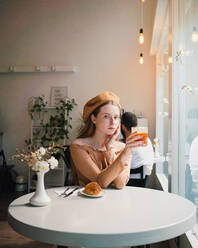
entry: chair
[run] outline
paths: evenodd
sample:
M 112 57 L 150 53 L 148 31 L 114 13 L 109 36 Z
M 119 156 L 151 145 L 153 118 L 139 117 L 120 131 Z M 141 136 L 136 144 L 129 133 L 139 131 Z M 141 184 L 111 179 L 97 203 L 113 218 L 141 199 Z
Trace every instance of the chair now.
M 1 157 L 0 161 L 2 161 L 2 165 L 1 163 L 0 166 L 3 166 L 1 167 L 6 168 L 7 165 L 4 152 L 3 150 L 4 149 L 0 150 L 0 159 Z
M 143 179 L 143 166 L 140 167 L 135 169 L 130 169 L 130 173 L 131 175 L 135 174 L 139 174 L 140 175 L 140 179 Z
M 71 184 L 70 180 L 71 182 L 71 161 L 70 163 L 71 156 L 70 152 L 69 145 L 67 145 L 65 150 L 64 152 L 64 156 L 62 156 L 63 159 L 65 163 L 66 167 L 66 172 L 65 181 L 64 185 L 67 186 L 65 185 L 69 185 Z
M 69 145 L 64 146 L 65 148 L 65 149 L 61 155 L 66 167 L 66 172 L 65 181 L 64 185 L 67 186 L 76 185 L 76 180 L 74 172 L 72 169 L 71 161 L 71 157 Z
M 128 181 L 127 186 L 143 187 L 146 187 L 147 186 L 148 176 L 146 175 L 144 179 L 144 170 L 143 166 L 133 169 L 130 169 L 130 175 L 133 176 L 137 176 L 138 174 L 138 179 L 135 177 L 130 178 L 129 183 Z
M 6 161 L 5 155 L 3 149 L 1 149 L 0 152 L 0 160 L 2 163 L 2 164 L 0 163 L 0 192 L 4 192 L 11 191 L 11 193 L 14 189 L 14 183 L 12 179 L 11 170 L 14 166 L 15 165 L 8 165 Z

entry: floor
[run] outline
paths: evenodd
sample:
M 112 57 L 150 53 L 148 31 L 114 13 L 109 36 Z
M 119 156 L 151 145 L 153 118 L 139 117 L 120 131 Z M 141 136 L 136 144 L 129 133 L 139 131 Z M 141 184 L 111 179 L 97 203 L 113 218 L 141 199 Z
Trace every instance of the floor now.
M 14 231 L 9 225 L 7 221 L 7 210 L 9 205 L 13 200 L 22 195 L 21 193 L 0 193 L 0 248 L 51 248 L 56 248 L 56 246 L 35 241 L 32 240 L 28 238 L 26 238 L 19 234 Z M 151 248 L 169 248 L 169 246 L 167 242 L 161 242 L 159 243 L 153 244 L 152 243 Z
M 18 197 L 21 196 L 21 193 L 0 193 L 0 248 L 16 248 L 20 247 L 21 248 L 56 248 L 56 246 L 42 243 L 26 238 L 19 234 L 14 231 L 9 225 L 7 221 L 7 211 L 9 203 L 11 202 Z

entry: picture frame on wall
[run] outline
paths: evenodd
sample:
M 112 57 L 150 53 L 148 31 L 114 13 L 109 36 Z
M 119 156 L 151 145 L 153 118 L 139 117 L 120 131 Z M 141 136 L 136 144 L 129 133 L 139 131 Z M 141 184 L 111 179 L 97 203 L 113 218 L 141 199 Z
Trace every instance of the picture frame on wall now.
M 60 100 L 66 100 L 64 99 L 68 98 L 68 87 L 64 87 L 66 86 L 62 87 L 52 87 L 51 90 L 51 96 L 50 103 L 51 107 L 56 107 L 60 105 Z

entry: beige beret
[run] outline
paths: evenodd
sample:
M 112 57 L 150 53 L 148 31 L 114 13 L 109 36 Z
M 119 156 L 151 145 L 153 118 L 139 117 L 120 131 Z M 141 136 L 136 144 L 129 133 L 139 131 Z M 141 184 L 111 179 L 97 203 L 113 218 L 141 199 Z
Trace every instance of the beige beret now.
M 119 105 L 119 97 L 114 94 L 115 93 L 109 92 L 103 92 L 105 93 L 100 93 L 100 94 L 91 99 L 85 104 L 83 112 L 83 120 L 86 121 L 90 115 L 95 109 L 101 105 L 106 102 L 111 101 Z

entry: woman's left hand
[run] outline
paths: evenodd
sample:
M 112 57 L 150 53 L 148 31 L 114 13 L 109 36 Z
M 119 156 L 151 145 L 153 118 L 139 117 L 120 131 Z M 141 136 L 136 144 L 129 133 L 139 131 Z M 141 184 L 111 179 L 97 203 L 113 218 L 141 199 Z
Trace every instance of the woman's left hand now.
M 115 141 L 119 134 L 120 130 L 120 125 L 119 125 L 113 134 L 108 136 L 107 140 L 106 145 L 107 150 L 111 148 L 111 146 Z

